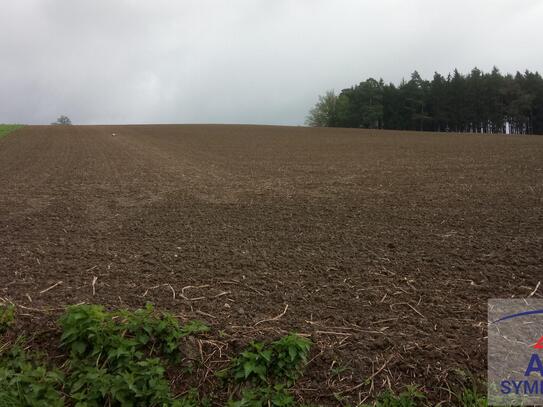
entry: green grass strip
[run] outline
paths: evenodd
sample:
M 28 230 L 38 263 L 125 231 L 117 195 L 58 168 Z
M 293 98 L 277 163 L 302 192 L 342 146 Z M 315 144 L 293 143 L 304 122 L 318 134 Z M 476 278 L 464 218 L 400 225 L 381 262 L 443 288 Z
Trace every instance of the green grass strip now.
M 0 124 L 0 139 L 4 137 L 10 133 L 18 129 L 19 128 L 23 127 L 23 125 L 15 124 Z

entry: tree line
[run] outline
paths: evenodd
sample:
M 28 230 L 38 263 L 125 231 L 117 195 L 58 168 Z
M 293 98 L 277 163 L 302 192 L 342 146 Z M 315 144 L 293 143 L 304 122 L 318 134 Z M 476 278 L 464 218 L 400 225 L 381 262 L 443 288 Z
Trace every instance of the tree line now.
M 504 133 L 519 134 L 543 134 L 543 78 L 537 71 L 503 75 L 495 66 L 489 74 L 475 68 L 465 76 L 456 69 L 446 77 L 436 72 L 431 81 L 422 79 L 417 71 L 413 72 L 409 81 L 404 80 L 397 86 L 392 83 L 385 84 L 382 78 L 378 81 L 372 78 L 344 90 L 338 95 L 333 91 L 326 92 L 309 113 L 306 123 L 311 126 L 364 128 L 450 132 Z

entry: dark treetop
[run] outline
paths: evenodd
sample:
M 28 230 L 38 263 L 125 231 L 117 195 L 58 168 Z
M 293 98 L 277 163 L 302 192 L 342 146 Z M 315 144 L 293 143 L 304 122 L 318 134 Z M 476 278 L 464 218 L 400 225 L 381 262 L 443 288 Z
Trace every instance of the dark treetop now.
M 388 84 L 371 78 L 355 86 L 344 90 L 337 96 L 331 91 L 320 97 L 318 102 L 308 115 L 307 124 L 314 126 L 368 128 L 433 131 L 472 132 L 526 134 L 543 134 L 543 79 L 539 73 L 527 71 L 523 74 L 519 72 L 514 75 L 502 75 L 496 67 L 489 73 L 485 73 L 475 67 L 469 74 L 463 75 L 456 70 L 445 77 L 436 72 L 431 81 L 422 79 L 416 70 L 409 81 L 402 81 L 400 85 Z

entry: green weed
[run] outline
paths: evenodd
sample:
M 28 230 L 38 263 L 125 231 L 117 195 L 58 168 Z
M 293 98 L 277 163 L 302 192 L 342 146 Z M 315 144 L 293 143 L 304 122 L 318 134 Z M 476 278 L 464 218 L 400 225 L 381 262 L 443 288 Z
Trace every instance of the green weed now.
M 193 388 L 183 397 L 175 400 L 172 403 L 172 407 L 211 407 L 211 402 L 206 398 L 201 399 L 199 394 L 197 390 Z
M 198 321 L 192 321 L 182 328 L 178 321 L 169 313 L 156 314 L 152 305 L 148 304 L 145 308 L 134 311 L 123 310 L 115 312 L 107 312 L 102 306 L 94 305 L 79 305 L 70 307 L 60 319 L 60 323 L 63 330 L 61 338 L 62 345 L 69 349 L 73 357 L 80 359 L 88 357 L 93 358 L 104 358 L 111 362 L 120 363 L 126 359 L 140 359 L 145 356 L 163 356 L 172 361 L 179 361 L 180 355 L 179 343 L 181 338 L 185 336 L 208 331 L 209 327 Z
M 257 342 L 251 343 L 247 349 L 237 358 L 233 362 L 231 369 L 232 374 L 236 381 L 241 382 L 249 382 L 265 384 L 276 383 L 284 384 L 290 387 L 301 376 L 311 347 L 311 341 L 295 334 L 291 334 L 269 344 Z
M 97 407 L 106 405 L 121 406 L 139 405 L 144 406 L 156 406 L 171 405 L 173 402 L 168 383 L 164 377 L 164 368 L 159 359 L 147 359 L 140 361 L 130 361 L 114 370 L 102 368 L 86 364 L 80 367 L 75 368 L 70 377 L 71 381 L 69 387 L 71 399 L 75 402 L 75 407 Z
M 240 400 L 230 400 L 228 407 L 294 406 L 294 399 L 288 390 L 302 374 L 305 367 L 311 346 L 311 341 L 295 334 L 291 334 L 270 343 L 252 342 L 233 362 L 227 374 L 236 382 L 244 385 Z
M 123 310 L 109 313 L 100 305 L 79 305 L 70 307 L 60 319 L 60 324 L 63 330 L 60 343 L 70 351 L 71 358 L 69 388 L 70 398 L 73 399 L 76 407 L 90 407 L 107 405 L 114 406 L 181 406 L 189 407 L 196 404 L 194 398 L 186 397 L 175 401 L 170 393 L 169 383 L 165 380 L 165 367 L 160 357 L 172 362 L 179 361 L 181 354 L 179 346 L 181 338 L 190 334 L 204 332 L 210 329 L 200 322 L 194 321 L 182 328 L 172 315 L 167 313 L 156 314 L 152 305 L 148 304 L 145 308 L 134 311 Z
M 200 333 L 204 333 L 210 331 L 210 328 L 206 325 L 200 321 L 196 320 L 192 320 L 194 321 L 190 321 L 181 328 L 181 332 L 182 336 L 187 336 Z
M 475 389 L 465 389 L 457 398 L 458 405 L 462 407 L 487 407 L 488 403 L 486 395 L 481 394 Z
M 0 355 L 0 402 L 2 406 L 16 406 L 55 407 L 64 405 L 64 397 L 61 392 L 64 381 L 64 376 L 58 369 L 49 369 L 38 361 L 30 358 L 20 347 L 16 346 L 1 354 Z
M 264 387 L 250 388 L 243 391 L 242 396 L 240 400 L 230 400 L 227 405 L 229 407 L 291 407 L 295 406 L 294 398 L 290 395 L 283 385 L 276 385 L 272 387 Z
M 481 389 L 486 387 L 483 383 L 468 372 L 458 369 L 453 370 L 454 376 L 452 376 L 453 380 L 451 380 L 454 384 L 450 385 L 445 389 L 449 392 L 454 400 L 454 404 L 463 407 L 487 407 L 488 405 L 486 394 L 481 393 Z
M 70 357 L 61 369 L 47 366 L 41 359 L 24 351 L 20 340 L 15 345 L 3 344 L 0 348 L 0 407 L 25 406 L 126 407 L 146 406 L 167 407 L 209 407 L 214 397 L 202 398 L 194 388 L 182 397 L 174 397 L 165 373 L 167 368 L 173 368 L 182 358 L 181 346 L 184 337 L 209 332 L 209 327 L 198 321 L 192 321 L 182 326 L 172 314 L 158 312 L 149 304 L 144 309 L 109 311 L 98 305 L 80 305 L 69 307 L 59 320 L 62 331 L 60 343 Z M 294 333 L 270 342 L 253 342 L 239 355 L 232 360 L 228 368 L 218 374 L 231 392 L 227 407 L 297 407 L 291 388 L 303 374 L 312 344 L 309 340 Z M 455 379 L 455 392 L 448 387 L 452 404 L 464 407 L 488 407 L 486 397 L 478 391 L 482 388 L 477 380 L 465 373 L 459 371 L 459 381 Z M 414 387 L 410 387 L 398 394 L 389 391 L 381 394 L 373 404 L 365 404 L 360 407 L 415 407 L 429 405 L 424 394 Z M 14 322 L 14 306 L 0 306 L 0 334 Z M 348 367 L 338 364 L 330 367 L 330 374 L 340 376 Z M 337 399 L 342 405 L 346 400 Z
M 335 362 L 335 360 L 330 368 L 330 374 L 334 377 L 339 377 L 345 372 L 349 371 L 350 369 L 348 365 L 345 365 Z

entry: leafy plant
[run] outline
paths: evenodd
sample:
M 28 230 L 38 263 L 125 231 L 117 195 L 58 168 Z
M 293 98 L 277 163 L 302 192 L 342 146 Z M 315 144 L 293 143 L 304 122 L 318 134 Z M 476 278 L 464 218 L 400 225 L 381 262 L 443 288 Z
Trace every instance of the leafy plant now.
M 70 307 L 60 320 L 63 331 L 61 339 L 62 344 L 70 349 L 72 355 L 79 359 L 87 357 L 105 357 L 109 360 L 115 360 L 134 357 L 140 359 L 146 354 L 150 356 L 163 356 L 173 361 L 180 360 L 179 342 L 182 337 L 197 333 L 206 332 L 210 328 L 199 321 L 192 321 L 181 328 L 178 321 L 173 315 L 168 313 L 156 314 L 152 305 L 148 303 L 145 308 L 133 311 L 123 310 L 115 312 L 106 312 L 102 306 L 92 305 L 79 305 Z
M 20 347 L 15 347 L 0 355 L 0 401 L 2 406 L 18 406 L 55 407 L 64 405 L 64 399 L 61 391 L 64 377 L 61 372 L 55 369 L 51 370 L 29 357 Z
M 97 305 L 79 305 L 68 308 L 59 320 L 62 328 L 61 344 L 69 353 L 70 359 L 61 370 L 49 367 L 34 356 L 30 357 L 19 344 L 0 346 L 0 407 L 38 406 L 56 406 L 95 407 L 101 406 L 118 407 L 154 406 L 159 407 L 202 407 L 211 405 L 210 399 L 201 398 L 195 388 L 179 398 L 173 397 L 165 372 L 167 363 L 180 358 L 180 343 L 183 337 L 208 331 L 209 327 L 198 321 L 192 321 L 181 327 L 173 314 L 157 313 L 151 305 L 136 311 L 108 311 Z M 252 342 L 220 375 L 235 391 L 227 403 L 228 407 L 293 407 L 298 405 L 289 390 L 302 375 L 311 349 L 311 341 L 294 333 L 270 342 Z M 447 389 L 454 399 L 454 405 L 465 407 L 488 407 L 486 397 L 479 392 L 483 385 L 470 375 L 460 372 L 460 381 L 454 386 L 458 391 Z M 425 405 L 426 397 L 414 387 L 410 387 L 398 394 L 389 391 L 381 394 L 371 407 L 415 407 Z M 0 319 L 6 327 L 13 322 L 13 307 L 0 307 Z M 339 375 L 348 368 L 343 365 L 331 366 L 332 374 Z M 335 394 L 339 403 L 348 402 Z
M 239 382 L 250 381 L 259 381 L 265 383 L 268 381 L 268 370 L 271 364 L 273 354 L 271 349 L 266 348 L 265 344 L 258 342 L 252 342 L 246 350 L 241 353 L 239 357 L 234 360 L 232 368 L 233 377 Z
M 261 383 L 268 384 L 273 382 L 285 384 L 289 386 L 293 385 L 297 379 L 301 376 L 311 347 L 311 342 L 307 339 L 294 334 L 290 334 L 270 344 L 266 344 L 257 342 L 252 342 L 249 346 L 239 357 L 234 360 L 231 368 L 233 376 L 238 382 L 244 382 L 249 381 L 255 383 Z
M 340 364 L 334 361 L 334 362 L 330 368 L 330 374 L 333 376 L 340 377 L 342 373 L 346 372 L 346 371 L 350 370 L 349 366 Z
M 181 328 L 181 332 L 182 336 L 187 336 L 195 334 L 204 333 L 210 331 L 210 328 L 202 322 L 197 320 L 192 320 L 194 321 L 190 321 Z
M 272 387 L 264 387 L 250 388 L 243 391 L 241 400 L 230 400 L 226 406 L 231 407 L 290 407 L 295 405 L 294 398 L 291 396 L 283 385 L 276 385 Z
M 164 377 L 164 368 L 159 359 L 148 359 L 143 361 L 131 362 L 118 371 L 111 373 L 106 370 L 87 365 L 75 371 L 70 393 L 76 407 L 112 405 L 127 406 L 131 405 L 150 406 L 161 406 L 172 402 L 168 383 Z
M 61 341 L 62 345 L 70 349 L 71 356 L 75 358 L 96 357 L 104 352 L 107 347 L 111 345 L 111 341 L 116 332 L 113 322 L 102 306 L 94 305 L 79 305 L 70 307 L 60 318 L 60 324 L 63 330 Z
M 162 354 L 172 360 L 178 361 L 180 357 L 179 346 L 179 339 L 186 334 L 181 329 L 177 320 L 170 313 L 163 313 L 161 317 L 154 316 L 154 309 L 151 304 L 147 304 L 145 309 L 140 309 L 133 312 L 125 311 L 120 311 L 119 315 L 123 321 L 122 325 L 128 335 L 134 338 L 139 348 L 150 348 L 150 354 Z
M 465 389 L 458 397 L 458 405 L 464 407 L 487 407 L 488 403 L 487 399 L 485 395 L 481 394 L 475 389 Z
M 211 405 L 210 401 L 207 399 L 200 400 L 200 397 L 197 390 L 193 388 L 183 397 L 175 400 L 172 403 L 172 407 L 210 407 Z
M 64 331 L 61 338 L 62 345 L 69 349 L 71 357 L 69 391 L 77 407 L 109 406 L 168 406 L 191 407 L 196 402 L 193 396 L 175 400 L 171 396 L 168 383 L 165 378 L 165 368 L 159 358 L 151 356 L 165 357 L 170 360 L 180 360 L 179 340 L 184 336 L 197 332 L 203 332 L 210 329 L 199 321 L 190 323 L 182 329 L 177 320 L 170 314 L 164 313 L 157 316 L 152 305 L 148 304 L 145 308 L 134 311 L 123 310 L 115 312 L 107 312 L 103 307 L 95 305 L 78 305 L 69 308 L 59 321 Z
M 68 389 L 71 397 L 77 407 L 82 406 L 90 407 L 104 405 L 105 399 L 110 391 L 112 376 L 106 369 L 90 365 L 84 365 L 73 370 L 70 376 L 70 382 Z
M 12 305 L 0 305 L 0 334 L 2 334 L 6 332 L 9 327 L 13 324 L 14 320 L 14 306 Z
M 285 382 L 289 386 L 293 385 L 297 379 L 301 376 L 305 367 L 311 346 L 311 341 L 295 334 L 290 334 L 272 343 L 271 347 L 272 353 L 274 357 L 270 366 L 270 374 L 281 382 Z
M 230 369 L 222 373 L 226 377 L 231 376 L 234 381 L 245 385 L 240 400 L 230 400 L 228 407 L 294 406 L 294 399 L 287 389 L 302 375 L 312 343 L 307 339 L 294 334 L 290 334 L 270 343 L 252 342 L 232 363 Z

